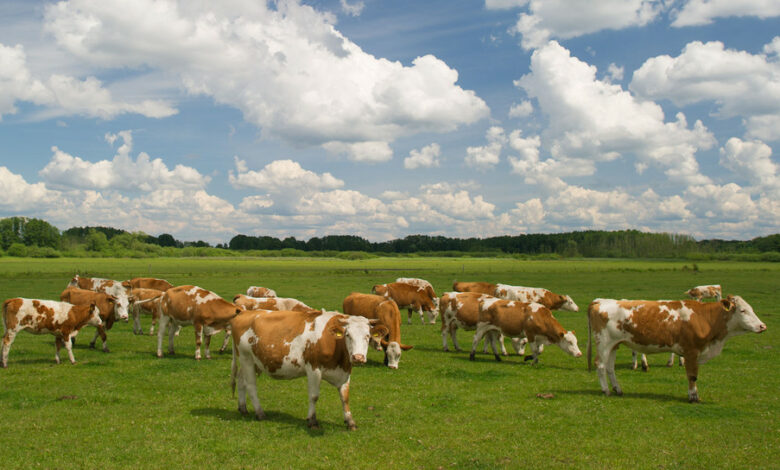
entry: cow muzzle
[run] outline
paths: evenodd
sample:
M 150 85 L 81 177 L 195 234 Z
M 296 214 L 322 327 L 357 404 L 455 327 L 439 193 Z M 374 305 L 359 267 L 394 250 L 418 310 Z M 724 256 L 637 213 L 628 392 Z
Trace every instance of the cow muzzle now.
M 363 354 L 353 354 L 351 358 L 351 362 L 357 364 L 362 364 L 366 363 L 366 356 Z
M 758 328 L 758 329 L 757 333 L 761 333 L 767 330 L 767 328 L 766 324 L 762 323 L 761 323 Z

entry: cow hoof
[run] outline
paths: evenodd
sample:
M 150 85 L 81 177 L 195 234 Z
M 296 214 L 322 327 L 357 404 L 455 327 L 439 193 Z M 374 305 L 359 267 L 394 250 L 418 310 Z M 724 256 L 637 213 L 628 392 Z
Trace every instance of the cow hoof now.
M 109 348 L 105 347 L 104 346 L 103 351 L 104 353 L 108 353 L 110 352 Z
M 260 421 L 262 421 L 266 419 L 266 414 L 262 411 L 258 412 L 255 413 L 255 420 Z
M 162 358 L 163 356 L 164 355 L 160 352 L 157 352 L 156 356 L 158 357 L 156 358 Z
M 494 354 L 495 360 L 499 362 L 503 361 L 502 360 L 500 356 L 498 354 Z
M 689 403 L 700 403 L 700 399 L 697 397 L 689 397 Z
M 527 355 L 529 356 L 525 356 L 524 359 L 525 362 L 530 361 L 534 359 L 534 356 L 532 355 Z
M 348 430 L 351 431 L 357 430 L 357 427 L 355 423 L 353 422 L 351 423 L 346 423 L 347 427 Z
M 642 367 L 642 371 L 644 372 L 648 372 L 649 368 L 649 366 L 647 366 L 643 365 Z
M 469 360 L 472 361 L 476 360 L 475 359 L 475 353 L 473 352 L 471 352 L 469 356 Z
M 308 419 L 307 420 L 307 427 L 311 429 L 320 429 L 320 426 L 316 418 L 310 418 Z
M 91 349 L 95 349 L 95 343 L 93 342 L 91 343 L 89 343 L 89 348 Z
M 248 415 L 248 411 L 246 407 L 246 405 L 239 405 L 238 408 L 239 413 L 244 416 Z
M 620 396 L 624 395 L 623 394 L 622 390 L 613 387 L 613 392 L 614 390 L 615 395 Z

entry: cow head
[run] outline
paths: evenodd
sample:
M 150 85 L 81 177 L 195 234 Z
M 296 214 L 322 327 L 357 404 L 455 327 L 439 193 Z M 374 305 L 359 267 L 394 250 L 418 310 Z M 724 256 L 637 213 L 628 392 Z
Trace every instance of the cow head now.
M 731 317 L 728 321 L 728 330 L 731 332 L 749 332 L 762 333 L 767 329 L 766 324 L 761 321 L 754 312 L 752 308 L 744 299 L 739 296 L 733 296 L 729 295 L 726 299 L 722 299 L 721 303 L 725 310 L 732 313 Z
M 574 331 L 569 331 L 565 332 L 561 332 L 559 336 L 559 340 L 557 344 L 563 351 L 575 357 L 581 357 L 582 354 L 579 348 L 576 336 Z
M 128 321 L 128 310 L 131 305 L 135 302 L 135 297 L 129 297 L 126 293 L 122 293 L 116 296 L 112 296 L 115 300 L 115 319 L 120 320 Z
M 88 324 L 95 327 L 102 326 L 103 323 L 100 317 L 100 310 L 97 306 L 96 302 L 90 302 L 89 313 L 89 317 L 87 323 Z
M 560 309 L 574 312 L 578 312 L 579 311 L 579 307 L 577 305 L 569 295 L 565 295 L 563 296 L 564 302 L 561 306 Z
M 112 295 L 107 295 L 107 300 L 113 312 L 114 318 L 116 320 L 122 320 L 120 309 L 119 302 L 117 297 Z M 127 317 L 124 318 L 127 319 Z
M 385 363 L 389 368 L 393 369 L 397 369 L 399 364 L 402 352 L 413 348 L 413 346 L 401 344 L 395 341 L 389 342 L 382 340 L 381 343 L 385 350 Z
M 351 364 L 362 364 L 366 362 L 367 352 L 370 338 L 372 334 L 387 334 L 387 330 L 384 326 L 378 325 L 372 328 L 370 323 L 375 323 L 376 320 L 369 321 L 367 318 L 358 316 L 340 316 L 331 329 L 331 333 L 339 340 L 344 339 Z M 374 328 L 384 328 L 384 330 L 378 330 L 374 332 Z
M 386 297 L 388 292 L 387 284 L 384 284 L 380 285 L 374 285 L 371 290 L 372 295 L 373 294 L 378 295 Z
M 69 281 L 68 286 L 69 287 L 78 287 L 79 276 L 77 275 L 76 275 Z

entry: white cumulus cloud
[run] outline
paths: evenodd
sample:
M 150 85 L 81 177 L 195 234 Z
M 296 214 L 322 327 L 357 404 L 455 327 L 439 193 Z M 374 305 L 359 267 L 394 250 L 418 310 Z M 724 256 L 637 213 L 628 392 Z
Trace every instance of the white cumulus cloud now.
M 433 143 L 418 150 L 414 149 L 410 151 L 410 156 L 404 159 L 404 169 L 428 168 L 441 166 L 439 158 L 441 154 L 440 146 L 436 143 Z
M 717 18 L 751 16 L 762 18 L 774 17 L 780 15 L 780 4 L 775 0 L 690 0 L 684 2 L 681 8 L 673 12 L 674 20 L 671 26 L 680 27 L 708 24 Z

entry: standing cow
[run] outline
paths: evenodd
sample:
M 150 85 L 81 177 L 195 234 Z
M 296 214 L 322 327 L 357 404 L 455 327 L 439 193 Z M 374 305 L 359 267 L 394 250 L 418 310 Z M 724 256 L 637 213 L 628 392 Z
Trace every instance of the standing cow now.
M 154 329 L 159 317 L 159 301 L 164 291 L 150 288 L 142 288 L 133 288 L 131 295 L 134 301 L 131 309 L 131 313 L 133 317 L 133 330 L 134 334 L 139 335 L 143 334 L 140 319 L 141 314 L 147 314 L 152 316 L 152 323 L 149 332 L 150 336 L 154 333 Z
M 226 328 L 232 318 L 243 310 L 214 293 L 196 286 L 186 285 L 172 288 L 163 293 L 160 299 L 160 314 L 158 331 L 157 356 L 162 357 L 162 345 L 163 335 L 168 322 L 172 322 L 172 326 L 169 330 L 169 354 L 174 354 L 174 344 L 175 326 L 186 325 L 194 325 L 196 342 L 195 360 L 201 360 L 201 344 L 204 334 L 210 336 Z M 208 345 L 205 350 L 206 359 L 210 359 L 210 353 Z
M 590 304 L 588 311 L 589 331 L 588 368 L 591 369 L 591 336 L 596 346 L 596 364 L 601 388 L 605 395 L 609 395 L 608 377 L 616 394 L 622 396 L 622 390 L 616 379 L 615 362 L 617 347 L 622 344 L 643 353 L 674 352 L 684 357 L 689 384 L 688 395 L 690 402 L 698 402 L 699 398 L 696 383 L 699 365 L 720 354 L 728 338 L 748 332 L 763 333 L 767 326 L 760 321 L 749 304 L 739 296 L 729 296 L 719 302 L 705 303 L 694 301 L 659 301 L 596 299 Z
M 438 314 L 438 299 L 432 286 L 429 282 L 421 279 L 413 278 L 398 278 L 395 282 L 386 284 L 374 285 L 371 291 L 372 294 L 379 295 L 394 300 L 400 309 L 407 308 L 408 312 L 408 324 L 412 323 L 411 319 L 413 310 L 419 313 L 422 323 L 425 324 L 425 319 L 424 312 L 428 312 L 431 324 L 435 323 L 436 317 Z
M 116 297 L 104 293 L 73 287 L 68 287 L 60 294 L 60 301 L 67 302 L 76 305 L 85 305 L 94 304 L 98 307 L 101 320 L 101 325 L 97 326 L 97 329 L 93 338 L 89 344 L 89 348 L 95 348 L 96 342 L 99 335 L 101 339 L 103 352 L 109 352 L 106 331 L 111 329 L 115 320 L 120 320 L 121 318 Z
M 557 294 L 544 288 L 539 288 L 519 286 L 515 286 L 504 284 L 497 284 L 496 290 L 494 295 L 499 298 L 509 300 L 515 300 L 526 303 L 530 303 L 535 302 L 543 305 L 551 310 L 565 310 L 574 312 L 578 312 L 579 308 L 570 296 Z
M 102 292 L 113 296 L 117 298 L 118 311 L 121 319 L 127 321 L 129 316 L 128 312 L 132 302 L 128 293 L 129 289 L 124 286 L 122 282 L 103 278 L 96 278 L 82 277 L 75 275 L 68 284 L 68 287 L 78 287 L 82 289 L 91 290 L 97 292 Z
M 490 299 L 480 302 L 480 315 L 469 359 L 474 361 L 476 346 L 483 335 L 491 331 L 501 332 L 506 336 L 515 337 L 525 335 L 532 348 L 533 354 L 524 358 L 536 363 L 544 345 L 554 344 L 558 346 L 565 352 L 575 357 L 582 355 L 578 347 L 576 335 L 573 331 L 566 331 L 552 315 L 551 311 L 543 305 L 536 303 L 526 303 L 501 299 Z M 495 353 L 495 359 L 500 362 L 500 357 Z
M 344 419 L 348 429 L 353 430 L 356 426 L 349 407 L 349 390 L 352 365 L 365 363 L 369 337 L 380 338 L 387 334 L 387 328 L 381 325 L 371 326 L 372 320 L 357 316 L 350 316 L 322 310 L 305 312 L 279 311 L 267 313 L 245 311 L 230 321 L 233 339 L 233 357 L 231 371 L 231 386 L 234 392 L 238 380 L 238 408 L 240 413 L 247 414 L 246 396 L 249 392 L 258 421 L 266 418 L 257 394 L 256 383 L 256 373 L 265 373 L 276 379 L 291 379 L 307 375 L 308 385 L 309 408 L 306 420 L 309 428 L 319 428 L 316 412 L 316 403 L 319 397 L 321 380 L 324 379 L 338 389 L 342 403 Z
M 93 303 L 85 305 L 75 305 L 65 302 L 20 298 L 14 298 L 4 301 L 2 309 L 2 319 L 5 331 L 2 342 L 2 367 L 6 369 L 9 350 L 18 332 L 24 330 L 36 334 L 49 333 L 55 336 L 55 360 L 58 365 L 60 361 L 59 350 L 64 345 L 68 353 L 69 359 L 72 364 L 76 363 L 72 350 L 71 339 L 76 336 L 81 328 L 87 324 L 98 326 L 102 324 L 97 306 Z
M 355 315 L 378 320 L 380 325 L 384 325 L 388 330 L 387 338 L 378 338 L 385 351 L 384 365 L 397 370 L 402 352 L 412 349 L 412 345 L 405 345 L 401 343 L 401 321 L 400 310 L 394 301 L 377 295 L 356 293 L 352 293 L 343 300 L 343 310 L 346 315 L 355 316 Z
M 479 321 L 479 308 L 481 300 L 496 299 L 491 295 L 483 294 L 479 292 L 450 292 L 443 294 L 439 302 L 439 308 L 442 325 L 441 331 L 443 350 L 448 352 L 447 334 L 449 334 L 454 347 L 458 351 L 462 351 L 457 341 L 456 332 L 458 328 L 468 331 L 475 330 Z M 496 339 L 503 355 L 508 356 L 504 343 L 502 334 L 495 334 L 491 332 L 486 337 L 483 352 L 487 352 L 488 343 L 490 343 L 494 353 L 497 354 Z M 521 350 L 518 339 L 512 338 L 512 345 L 519 354 L 524 354 L 524 345 Z

